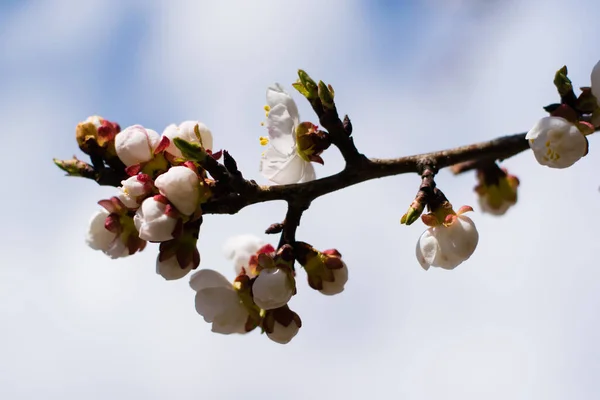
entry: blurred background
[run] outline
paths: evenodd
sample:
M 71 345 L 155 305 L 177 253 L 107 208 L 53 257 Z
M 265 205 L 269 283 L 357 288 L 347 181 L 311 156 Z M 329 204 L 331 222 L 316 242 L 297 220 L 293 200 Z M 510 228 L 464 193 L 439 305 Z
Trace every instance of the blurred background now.
M 291 89 L 298 67 L 334 86 L 339 111 L 352 117 L 357 148 L 371 157 L 393 157 L 448 148 L 527 130 L 544 114 L 542 107 L 558 99 L 552 83 L 554 72 L 566 63 L 575 86 L 589 86 L 589 73 L 600 57 L 598 47 L 600 6 L 594 0 L 452 1 L 329 0 L 247 1 L 5 0 L 0 2 L 0 90 L 2 213 L 0 255 L 0 399 L 434 399 L 595 399 L 599 390 L 600 267 L 597 256 L 600 210 L 598 137 L 590 137 L 590 155 L 564 171 L 540 167 L 528 151 L 503 163 L 521 181 L 518 204 L 500 218 L 478 212 L 473 172 L 456 177 L 443 170 L 436 181 L 454 205 L 472 204 L 481 241 L 474 255 L 454 271 L 422 270 L 414 256 L 416 240 L 425 228 L 420 222 L 406 228 L 398 222 L 415 195 L 420 179 L 412 174 L 368 182 L 318 199 L 305 214 L 297 237 L 321 249 L 337 247 L 350 268 L 350 279 L 343 294 L 329 298 L 309 289 L 300 270 L 298 294 L 289 305 L 303 318 L 303 327 L 290 344 L 281 346 L 256 332 L 243 336 L 217 336 L 196 312 L 187 279 L 168 283 L 154 273 L 157 246 L 151 245 L 140 254 L 115 261 L 86 247 L 83 237 L 97 201 L 116 191 L 82 179 L 64 177 L 51 160 L 80 154 L 74 138 L 75 125 L 90 115 L 99 114 L 125 127 L 137 123 L 161 132 L 169 124 L 197 118 L 212 128 L 216 147 L 230 150 L 247 177 L 266 183 L 258 174 L 266 86 L 277 81 Z M 213 268 L 233 279 L 233 266 L 222 255 L 222 244 L 233 234 L 261 234 L 267 226 L 284 218 L 285 204 L 271 203 L 252 206 L 235 216 L 205 217 L 199 243 L 203 268 Z M 325 167 L 316 166 L 318 177 L 338 172 L 343 163 L 334 148 L 324 153 Z M 303 119 L 317 122 L 306 102 L 295 92 Z

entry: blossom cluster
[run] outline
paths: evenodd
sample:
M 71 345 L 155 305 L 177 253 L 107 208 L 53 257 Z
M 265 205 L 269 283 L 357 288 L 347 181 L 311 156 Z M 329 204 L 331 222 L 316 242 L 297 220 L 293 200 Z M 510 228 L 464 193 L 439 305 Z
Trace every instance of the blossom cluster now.
M 94 115 L 77 126 L 77 137 L 83 151 L 92 151 L 89 145 L 106 147 L 105 157 L 115 163 L 117 159 L 129 177 L 123 180 L 115 196 L 98 202 L 101 207 L 91 218 L 86 240 L 91 248 L 102 251 L 112 258 L 124 257 L 143 250 L 147 242 L 161 243 L 155 271 L 168 280 L 180 278 L 199 266 L 200 258 L 196 245 L 201 219 L 201 204 L 210 198 L 213 182 L 198 164 L 185 159 L 173 141 L 177 138 L 201 145 L 209 155 L 212 150 L 212 132 L 199 121 L 186 121 L 179 125 L 169 125 L 161 135 L 140 125 L 134 125 L 121 130 L 118 125 Z M 109 135 L 104 134 L 105 125 L 113 128 Z
M 303 266 L 308 278 L 308 285 L 326 295 L 341 294 L 348 279 L 348 269 L 337 250 L 326 250 L 322 252 L 303 242 L 296 242 L 294 246 L 284 245 L 278 249 L 256 237 L 249 235 L 241 235 L 229 239 L 225 246 L 226 256 L 233 261 L 237 276 L 233 282 L 228 281 L 221 273 L 211 269 L 201 269 L 190 277 L 190 286 L 196 293 L 195 302 L 196 310 L 208 322 L 212 324 L 212 331 L 220 334 L 247 333 L 258 327 L 273 341 L 283 344 L 288 343 L 298 332 L 302 324 L 299 315 L 291 310 L 288 304 L 297 291 L 295 265 L 296 261 Z

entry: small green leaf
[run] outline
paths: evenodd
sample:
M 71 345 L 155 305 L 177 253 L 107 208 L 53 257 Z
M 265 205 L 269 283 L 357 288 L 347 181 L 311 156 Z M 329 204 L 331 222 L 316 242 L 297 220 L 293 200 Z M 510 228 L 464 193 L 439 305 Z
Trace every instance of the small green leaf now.
M 199 144 L 190 142 L 180 138 L 174 138 L 173 141 L 176 146 L 182 153 L 185 158 L 189 160 L 201 163 L 207 158 L 207 154 L 203 147 Z
M 328 87 L 323 81 L 319 81 L 318 88 L 318 94 L 324 107 L 327 108 L 333 108 L 334 106 L 334 101 L 333 94 Z
M 572 84 L 571 80 L 567 77 L 568 72 L 566 66 L 564 66 L 556 72 L 554 80 L 554 84 L 557 88 L 558 91 L 561 97 L 566 95 L 573 90 Z

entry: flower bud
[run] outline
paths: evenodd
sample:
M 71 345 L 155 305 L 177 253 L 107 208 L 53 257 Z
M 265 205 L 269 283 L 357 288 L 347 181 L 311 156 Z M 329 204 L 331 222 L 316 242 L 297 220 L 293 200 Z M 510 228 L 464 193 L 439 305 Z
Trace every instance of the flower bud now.
M 203 269 L 193 274 L 190 279 L 190 285 L 192 289 L 196 291 L 195 304 L 197 312 L 203 317 L 206 322 L 212 323 L 212 331 L 220 334 L 247 333 L 246 325 L 250 315 L 242 302 L 238 293 L 232 284 L 221 274 L 213 270 L 207 269 Z
M 117 123 L 111 122 L 99 116 L 90 116 L 85 121 L 78 124 L 76 128 L 76 139 L 79 146 L 82 151 L 87 154 L 90 154 L 94 146 L 102 148 L 107 148 L 112 147 L 111 144 L 114 144 L 115 135 L 121 130 Z
M 156 268 L 157 273 L 167 280 L 173 280 L 180 279 L 192 270 L 197 268 L 200 263 L 200 256 L 197 245 L 202 218 L 184 223 L 181 232 L 176 239 L 161 242 L 159 248 L 159 254 L 157 259 Z
M 299 263 L 303 265 L 308 276 L 308 282 L 311 288 L 318 290 L 323 294 L 328 295 L 334 295 L 342 292 L 348 279 L 348 270 L 347 266 L 341 259 L 341 255 L 336 249 L 326 250 L 321 253 L 308 244 L 303 242 L 296 242 L 294 249 Z
M 160 136 L 153 130 L 147 129 L 140 125 L 133 125 L 125 129 L 115 136 L 115 146 L 116 152 L 120 160 L 128 167 L 138 164 L 150 161 L 154 156 L 154 152 L 160 142 Z
M 282 344 L 287 344 L 296 336 L 302 324 L 299 316 L 286 305 L 283 307 L 267 311 L 263 321 L 263 328 L 269 338 L 275 342 Z
M 541 164 L 553 168 L 566 168 L 572 165 L 581 158 L 586 155 L 588 148 L 588 144 L 587 140 L 576 125 L 560 117 L 544 117 L 527 133 L 526 137 L 537 161 Z
M 328 134 L 322 131 L 317 130 L 317 126 L 316 126 L 310 122 L 303 122 L 298 125 L 295 130 L 297 149 L 298 154 L 307 162 L 315 162 L 320 164 L 324 164 L 324 160 L 319 155 L 330 146 L 331 142 Z
M 175 280 L 180 279 L 187 275 L 194 268 L 194 262 L 190 261 L 187 265 L 181 266 L 176 256 L 173 256 L 163 261 L 160 260 L 160 255 L 158 255 L 156 263 L 156 270 L 157 274 L 161 275 L 165 280 Z
M 267 269 L 262 269 L 254 281 L 252 288 L 253 298 L 256 305 L 262 309 L 267 310 L 275 309 L 286 305 L 291 298 L 294 292 L 293 278 L 285 271 L 279 268 L 269 268 Z
M 131 209 L 136 209 L 147 196 L 151 194 L 153 190 L 153 186 L 151 178 L 146 174 L 140 174 L 129 177 L 121 182 L 122 186 L 119 188 L 121 192 L 119 198 L 125 206 Z
M 178 222 L 177 214 L 163 196 L 157 195 L 143 201 L 134 218 L 134 223 L 139 233 L 139 237 L 150 242 L 161 242 L 170 240 L 174 238 L 173 234 Z
M 194 213 L 199 206 L 200 196 L 200 181 L 196 173 L 192 170 L 184 166 L 175 166 L 170 168 L 167 172 L 158 176 L 155 180 L 155 186 L 159 189 L 160 193 L 164 196 L 184 215 L 190 215 Z
M 438 219 L 441 214 L 433 214 L 433 212 L 427 216 L 431 217 L 426 219 L 431 225 L 436 219 L 438 223 L 431 227 L 422 234 L 417 243 L 416 254 L 418 260 L 423 269 L 428 270 L 430 266 L 439 267 L 445 269 L 453 269 L 467 259 L 472 255 L 478 243 L 478 232 L 472 220 L 462 214 L 467 211 L 472 211 L 470 207 L 465 206 L 460 209 L 458 213 L 454 213 L 450 205 L 450 211 L 442 221 Z
M 103 252 L 113 259 L 127 256 L 141 250 L 145 247 L 145 242 L 138 237 L 130 217 L 126 215 L 119 215 L 115 213 L 109 213 L 106 209 L 101 209 L 94 214 L 91 219 L 86 237 L 86 242 L 88 246 L 95 250 L 99 250 Z
M 213 138 L 210 129 L 204 124 L 198 121 L 185 121 L 179 125 L 171 124 L 163 131 L 163 136 L 169 139 L 170 143 L 166 150 L 166 152 L 177 158 L 183 157 L 181 152 L 174 143 L 174 138 L 179 138 L 192 143 L 201 144 L 205 150 L 212 150 L 213 144 Z M 195 132 L 195 126 L 198 125 L 200 136 L 198 137 Z
M 501 169 L 497 164 L 493 163 L 489 167 L 477 169 L 477 175 L 479 182 L 475 189 L 476 192 L 479 196 L 479 203 L 482 211 L 495 215 L 503 215 L 510 207 L 516 203 L 517 199 L 517 189 L 519 185 L 519 181 L 516 176 L 508 174 L 505 169 Z

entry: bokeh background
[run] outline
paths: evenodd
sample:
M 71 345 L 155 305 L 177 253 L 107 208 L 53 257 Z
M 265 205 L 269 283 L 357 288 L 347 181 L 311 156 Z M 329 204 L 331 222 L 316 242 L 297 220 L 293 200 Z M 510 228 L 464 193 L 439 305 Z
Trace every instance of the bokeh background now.
M 371 157 L 392 157 L 447 148 L 528 130 L 544 113 L 541 107 L 558 99 L 552 81 L 554 72 L 566 63 L 575 86 L 589 85 L 589 72 L 599 58 L 600 7 L 595 0 L 496 0 L 360 1 L 356 0 L 248 1 L 4 0 L 0 2 L 0 99 L 1 143 L 0 340 L 0 399 L 27 399 L 596 399 L 600 383 L 598 226 L 600 214 L 598 137 L 590 137 L 590 154 L 568 170 L 552 170 L 538 165 L 529 151 L 503 163 L 521 179 L 518 204 L 501 219 L 478 212 L 472 216 L 480 232 L 480 243 L 474 255 L 454 271 L 420 269 L 413 252 L 424 225 L 400 226 L 399 221 L 416 192 L 420 178 L 411 174 L 368 182 L 318 199 L 305 214 L 297 236 L 321 249 L 338 247 L 350 268 L 350 279 L 343 294 L 330 298 L 309 289 L 299 271 L 299 292 L 289 305 L 303 317 L 303 329 L 289 345 L 281 346 L 256 332 L 243 336 L 217 336 L 195 311 L 187 279 L 167 283 L 153 271 L 158 247 L 151 245 L 140 255 L 113 261 L 83 243 L 88 221 L 99 201 L 115 192 L 81 179 L 65 178 L 51 160 L 79 154 L 74 138 L 74 125 L 95 113 L 126 126 L 139 123 L 161 132 L 167 124 L 198 118 L 213 130 L 216 148 L 228 149 L 248 177 L 264 182 L 257 171 L 265 88 L 275 81 L 290 86 L 299 67 L 335 86 L 338 108 L 352 117 L 357 147 Z M 199 244 L 203 267 L 216 269 L 233 279 L 233 266 L 222 256 L 222 245 L 231 234 L 261 233 L 284 216 L 285 204 L 273 203 L 252 206 L 235 216 L 205 217 Z M 442 171 L 436 181 L 455 206 L 476 204 L 473 173 L 457 177 Z M 336 149 L 325 152 L 326 166 L 316 168 L 319 176 L 335 173 L 343 166 Z M 295 94 L 303 119 L 316 121 L 305 101 Z

